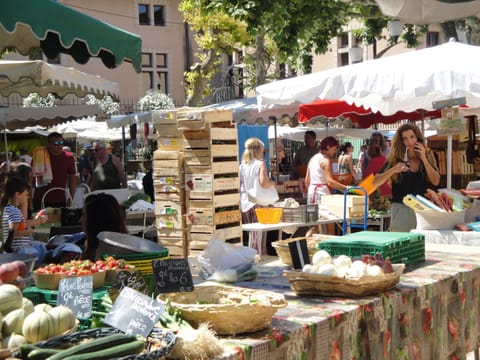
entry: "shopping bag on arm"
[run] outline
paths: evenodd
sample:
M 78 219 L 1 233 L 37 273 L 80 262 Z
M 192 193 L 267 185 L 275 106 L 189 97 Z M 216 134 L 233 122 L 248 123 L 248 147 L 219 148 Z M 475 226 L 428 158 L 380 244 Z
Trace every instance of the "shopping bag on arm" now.
M 279 196 L 275 186 L 267 188 L 263 188 L 260 183 L 257 177 L 254 182 L 253 188 L 246 190 L 250 201 L 258 205 L 265 206 L 271 205 L 275 203 L 275 202 L 279 200 Z

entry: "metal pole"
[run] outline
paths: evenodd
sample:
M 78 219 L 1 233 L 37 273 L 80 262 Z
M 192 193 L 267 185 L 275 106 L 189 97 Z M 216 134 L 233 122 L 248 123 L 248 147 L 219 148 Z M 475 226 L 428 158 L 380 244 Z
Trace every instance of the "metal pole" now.
M 275 116 L 274 125 L 274 139 L 275 161 L 276 179 L 277 185 L 279 182 L 279 172 L 278 153 L 278 148 L 277 129 L 277 120 Z
M 126 141 L 125 134 L 125 126 L 122 126 L 122 158 L 124 170 L 125 174 L 127 174 L 127 160 L 125 154 L 125 145 Z
M 447 138 L 447 189 L 451 189 L 452 187 L 452 183 L 451 185 L 452 179 L 451 180 L 452 174 L 452 136 L 450 133 Z

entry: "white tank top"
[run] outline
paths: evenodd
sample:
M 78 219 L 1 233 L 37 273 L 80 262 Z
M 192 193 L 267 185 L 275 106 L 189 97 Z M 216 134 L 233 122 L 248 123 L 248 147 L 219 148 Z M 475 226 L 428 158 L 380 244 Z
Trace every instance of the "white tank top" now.
M 324 170 L 320 167 L 320 163 L 325 157 L 322 153 L 318 153 L 313 156 L 309 162 L 308 167 L 310 174 L 310 185 L 326 184 L 327 182 Z

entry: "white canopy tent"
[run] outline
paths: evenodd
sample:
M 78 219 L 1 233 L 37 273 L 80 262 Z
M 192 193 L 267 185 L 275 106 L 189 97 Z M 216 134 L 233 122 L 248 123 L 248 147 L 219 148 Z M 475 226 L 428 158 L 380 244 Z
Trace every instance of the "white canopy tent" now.
M 432 0 L 376 0 L 383 14 L 400 19 L 408 23 L 420 25 L 421 24 L 444 23 L 442 22 L 460 19 L 480 14 L 480 0 L 446 1 Z
M 78 119 L 74 121 L 57 125 L 50 130 L 60 132 L 65 137 L 74 137 L 80 144 L 91 142 L 95 140 L 108 141 L 115 141 L 122 140 L 122 133 L 121 129 L 112 129 L 108 128 L 107 123 L 103 121 L 96 121 L 95 117 L 88 117 L 86 118 Z
M 8 96 L 13 93 L 17 93 L 24 97 L 28 96 L 31 93 L 37 93 L 44 97 L 49 93 L 53 93 L 62 98 L 68 94 L 72 93 L 79 97 L 83 97 L 89 93 L 100 99 L 108 95 L 115 99 L 119 98 L 119 84 L 115 82 L 104 79 L 97 75 L 91 75 L 72 68 L 47 63 L 41 60 L 27 61 L 0 60 L 0 94 L 3 96 Z
M 433 102 L 466 96 L 466 104 L 475 107 L 480 106 L 480 74 L 477 60 L 480 56 L 480 47 L 453 42 L 437 46 L 368 61 L 265 84 L 257 88 L 257 99 L 260 110 L 275 104 L 289 105 L 297 102 L 308 103 L 318 99 L 339 99 L 355 105 L 369 108 L 374 112 L 378 111 L 385 115 L 391 115 L 399 111 L 411 112 L 420 109 L 433 110 Z
M 39 125 L 40 126 L 49 127 L 61 123 L 74 120 L 86 116 L 92 116 L 100 114 L 101 110 L 98 105 L 63 105 L 65 106 L 51 107 L 12 107 L 0 108 L 0 128 L 11 130 L 22 129 L 29 126 Z

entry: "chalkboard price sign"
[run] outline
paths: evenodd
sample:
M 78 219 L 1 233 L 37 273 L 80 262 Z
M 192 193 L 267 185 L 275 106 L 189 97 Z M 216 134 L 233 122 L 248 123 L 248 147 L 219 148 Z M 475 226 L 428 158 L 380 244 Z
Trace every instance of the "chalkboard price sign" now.
M 117 297 L 120 292 L 124 287 L 128 287 L 140 292 L 148 296 L 150 292 L 147 284 L 139 271 L 132 272 L 127 270 L 122 270 L 117 272 L 113 285 L 108 289 L 109 294 L 112 301 L 115 301 Z
M 184 292 L 192 292 L 194 289 L 193 280 L 188 261 L 187 259 L 168 259 L 164 260 L 153 260 L 153 265 L 155 280 L 155 286 L 157 293 Z
M 158 320 L 160 316 L 165 310 L 164 304 L 128 287 L 124 287 L 121 291 L 118 297 L 114 303 L 110 311 L 105 318 L 104 322 L 123 331 L 128 334 L 139 335 L 146 337 L 151 331 L 154 325 Z
M 92 314 L 92 304 L 93 282 L 92 276 L 80 276 L 76 277 L 65 278 L 60 280 L 57 301 L 57 305 L 63 305 L 71 309 L 77 318 L 89 318 Z

